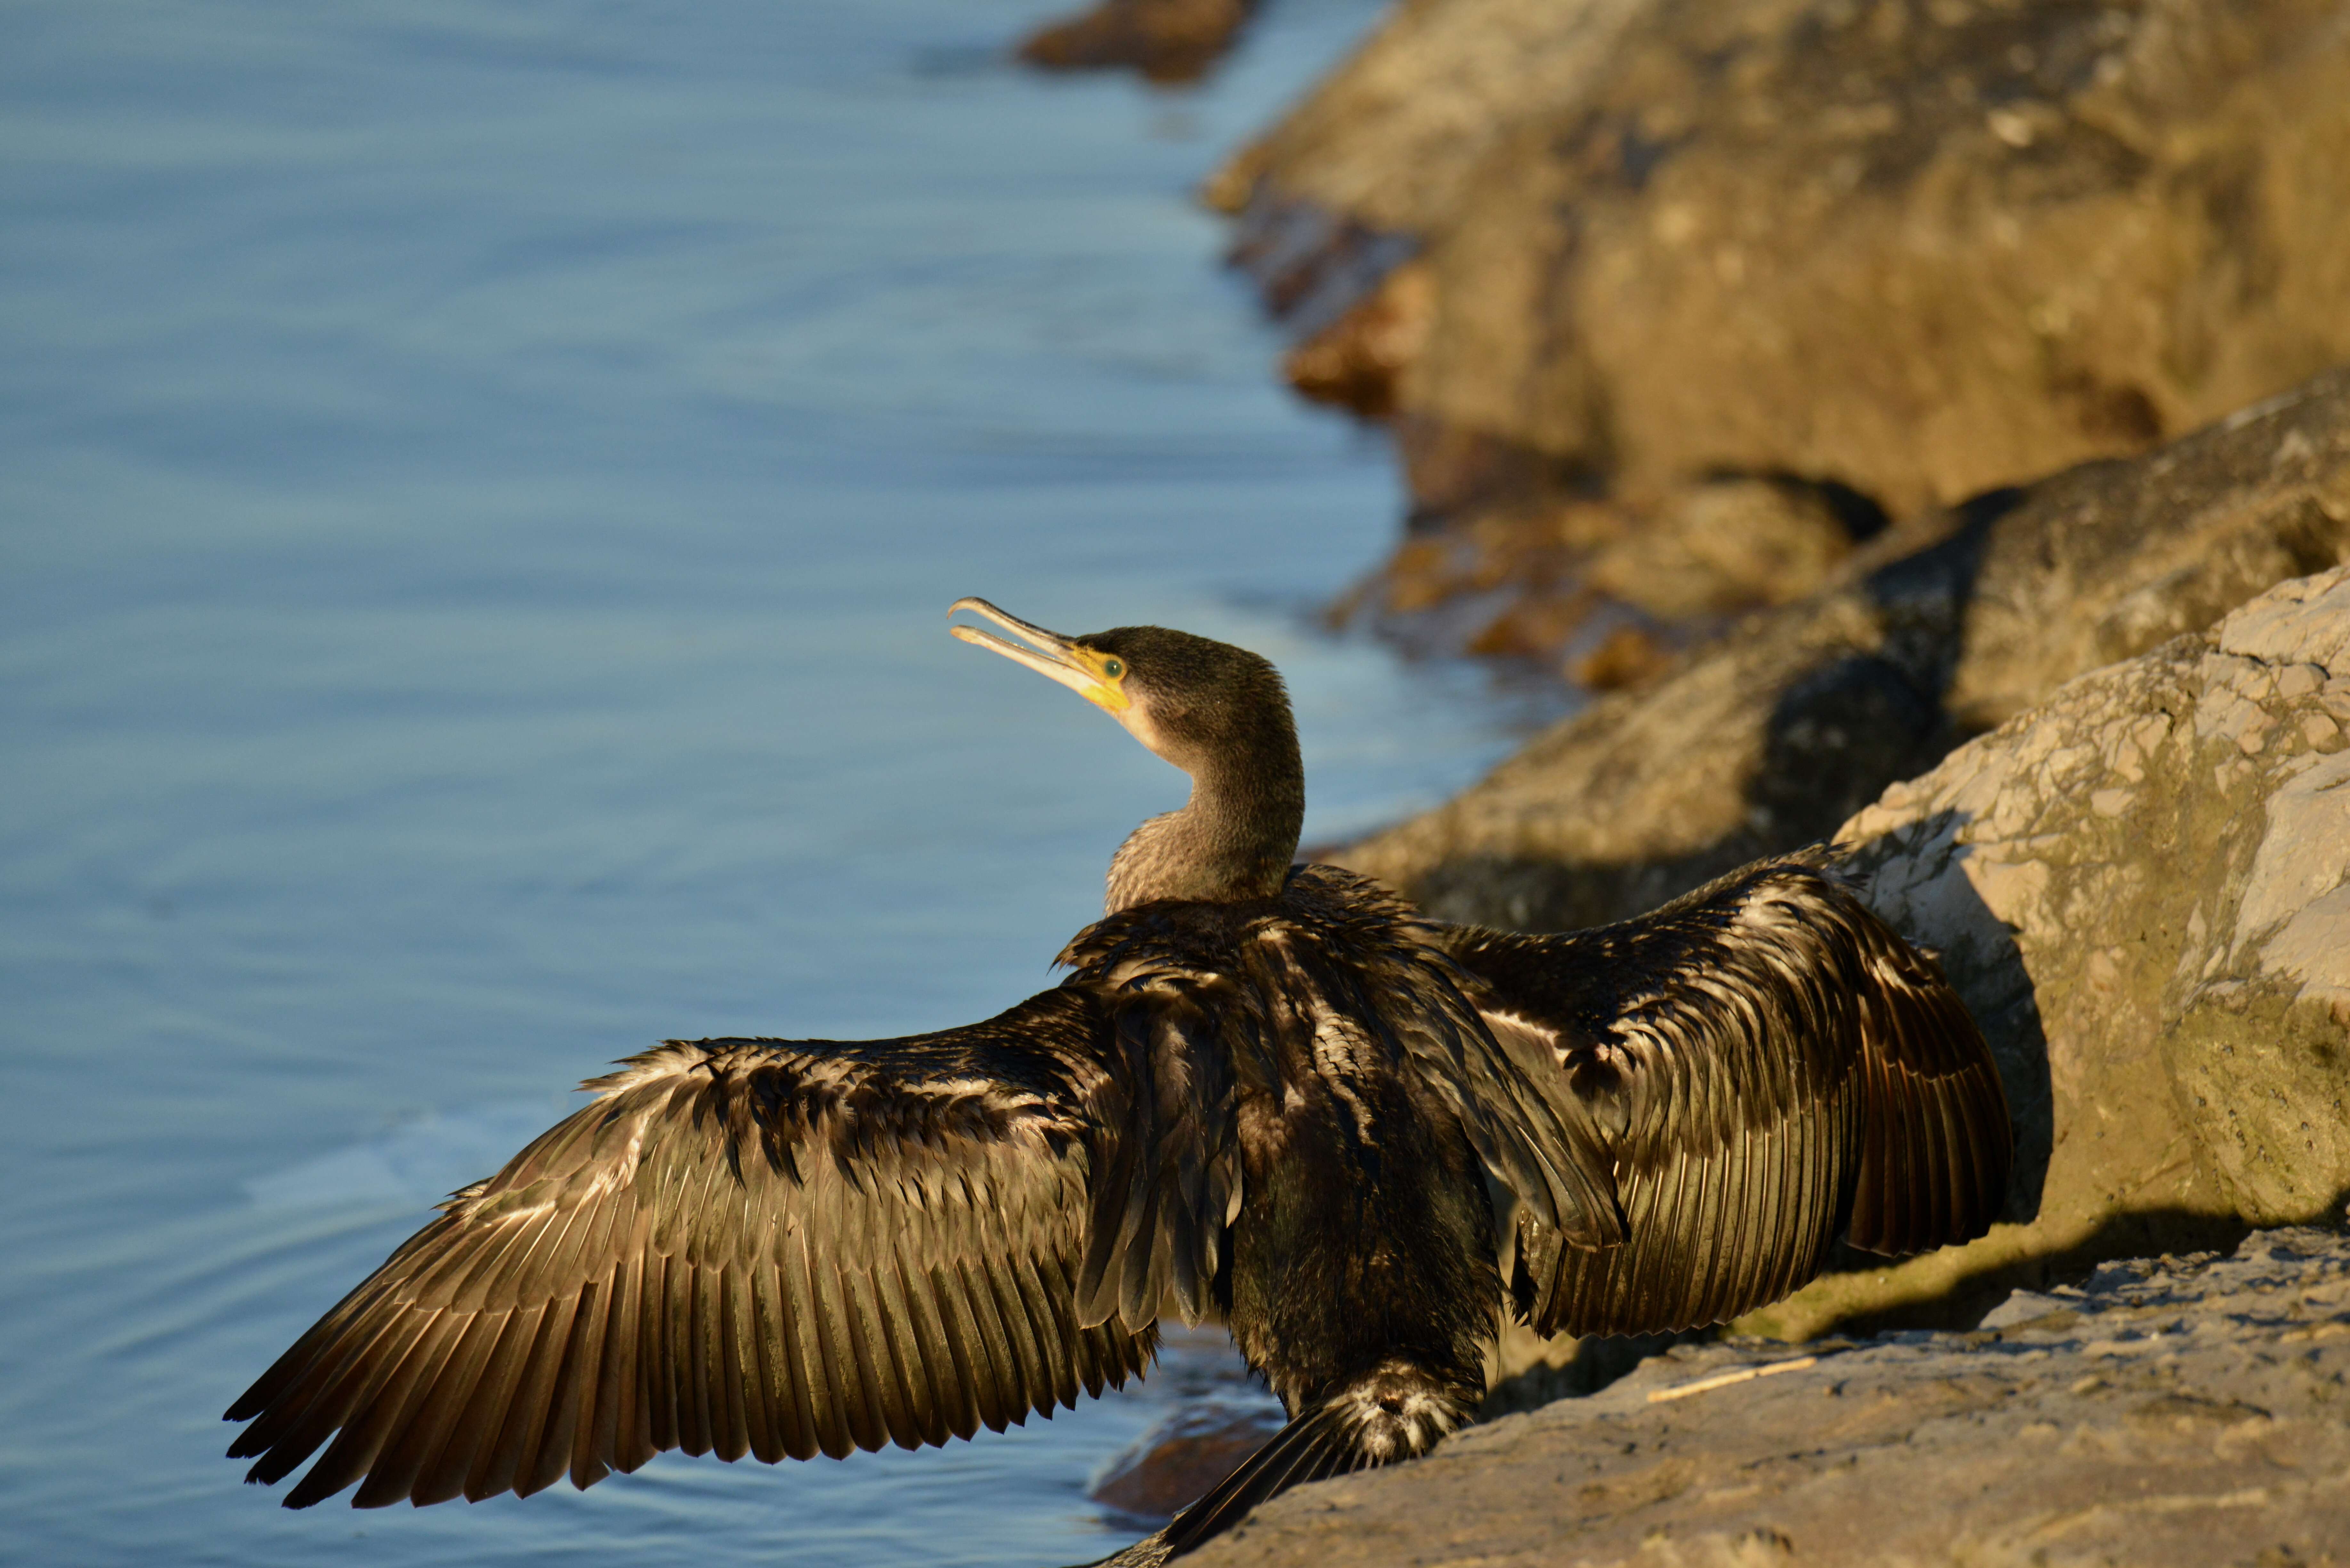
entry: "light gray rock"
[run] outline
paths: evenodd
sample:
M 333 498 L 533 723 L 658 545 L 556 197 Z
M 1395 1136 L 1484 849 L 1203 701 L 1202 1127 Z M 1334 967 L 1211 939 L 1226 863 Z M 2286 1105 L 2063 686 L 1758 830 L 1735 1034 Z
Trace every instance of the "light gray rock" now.
M 1860 1259 L 1745 1321 L 1748 1329 L 1800 1339 L 1850 1321 L 1954 1322 L 1992 1294 L 2103 1257 L 2220 1243 L 2248 1225 L 2303 1221 L 2350 1194 L 2350 570 L 2339 568 L 2278 586 L 2209 629 L 2081 677 L 1835 827 L 1879 910 L 1914 940 L 1936 950 L 1999 1056 L 2020 1141 L 2008 1221 L 1977 1242 L 1897 1263 Z M 1706 870 L 1705 855 L 1735 859 L 1751 843 L 1710 825 L 1698 809 L 1754 787 L 1722 759 L 1762 754 L 1774 709 L 1753 696 L 1827 655 L 1842 669 L 1899 646 L 1847 596 L 1774 636 L 1734 642 L 1642 697 L 1570 722 L 1447 807 L 1347 857 L 1416 890 L 1441 915 L 1507 919 L 1526 909 L 1492 906 L 1520 894 L 1538 914 L 1597 884 L 1612 898 L 1642 892 L 1634 877 Z M 1560 862 L 1626 823 L 1650 833 L 1644 862 L 1618 849 L 1612 885 Z M 2276 410 L 2221 436 L 2274 448 Z M 1680 861 L 1655 854 L 1670 833 L 1689 834 Z M 1508 846 L 1515 859 L 1462 854 L 1462 844 Z M 1436 873 L 1409 874 L 1430 839 Z
M 2196 1243 L 2235 1227 L 2304 1221 L 2336 1212 L 2350 1189 L 2350 567 L 2281 584 L 2210 630 L 2082 677 L 1856 816 L 1840 833 L 1878 911 L 1909 938 L 1935 949 L 1998 1056 L 2018 1128 L 2018 1172 L 2006 1219 L 1982 1240 L 1886 1268 L 1825 1278 L 1751 1322 L 1792 1335 L 1908 1301 L 1963 1300 L 1995 1284 L 2030 1284 L 2095 1258 Z
M 2123 1563 L 2298 1568 L 2345 1562 L 2350 1513 L 2350 1240 L 2329 1229 L 2257 1232 L 2232 1251 L 2107 1263 L 2081 1285 L 2013 1295 L 1972 1334 L 1910 1333 L 1802 1347 L 1737 1342 L 1674 1348 L 1600 1393 L 1468 1429 L 1424 1460 L 1294 1490 L 1195 1555 L 1200 1568 L 1382 1568 L 1386 1565 L 1746 1568 L 1798 1563 L 1808 1568 L 2067 1568 Z
M 2330 1231 L 2258 1231 L 2233 1251 L 2092 1267 L 2104 1258 L 2239 1239 L 2249 1227 L 2336 1219 L 2350 1190 L 2350 566 L 2279 584 L 2210 628 L 2078 678 L 1843 825 L 1872 904 L 1908 935 L 1934 948 L 1991 1042 L 2019 1126 L 2019 1172 L 2005 1218 L 1979 1241 L 1899 1262 L 1853 1256 L 1801 1292 L 1732 1325 L 1748 1338 L 1660 1348 L 1617 1383 L 1618 1347 L 1504 1342 L 1499 1371 L 1537 1368 L 1493 1407 L 1548 1392 L 1602 1390 L 1471 1429 L 1422 1462 L 1293 1493 L 1199 1555 L 1211 1564 L 1565 1563 L 2321 1563 L 2350 1533 L 2350 1241 Z M 1981 1325 L 1970 1334 L 1911 1331 L 1857 1345 L 1818 1335 L 1903 1316 Z

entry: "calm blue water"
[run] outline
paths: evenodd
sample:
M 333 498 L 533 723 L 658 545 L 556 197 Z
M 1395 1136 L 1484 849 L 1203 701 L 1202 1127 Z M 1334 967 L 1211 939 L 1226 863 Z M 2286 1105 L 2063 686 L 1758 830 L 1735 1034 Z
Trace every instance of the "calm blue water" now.
M 1064 1563 L 1131 1536 L 1083 1501 L 1087 1478 L 1164 1407 L 1145 1395 L 948 1450 L 773 1468 L 668 1459 L 589 1491 L 417 1511 L 285 1512 L 220 1455 L 233 1395 L 457 1184 L 484 1173 L 564 1107 L 569 1084 L 663 1035 L 898 1033 L 982 1017 L 1050 982 L 1049 955 L 1097 910 L 1106 857 L 1134 821 L 1180 801 L 1183 781 L 1070 694 L 945 636 L 945 605 L 972 592 L 1065 630 L 1158 620 L 1248 643 L 1284 664 L 1298 700 L 1320 838 L 1344 835 L 1441 795 L 1496 756 L 1518 719 L 1461 671 L 1402 670 L 1373 648 L 1320 639 L 1306 616 L 1388 543 L 1397 502 L 1382 450 L 1289 402 L 1268 370 L 1274 341 L 1212 263 L 1221 235 L 1188 188 L 1361 32 L 1370 0 L 1285 0 L 1221 79 L 1191 97 L 1019 75 L 997 53 L 1041 8 L 1024 0 L 13 0 L 0 18 L 0 1558 L 29 1563 Z

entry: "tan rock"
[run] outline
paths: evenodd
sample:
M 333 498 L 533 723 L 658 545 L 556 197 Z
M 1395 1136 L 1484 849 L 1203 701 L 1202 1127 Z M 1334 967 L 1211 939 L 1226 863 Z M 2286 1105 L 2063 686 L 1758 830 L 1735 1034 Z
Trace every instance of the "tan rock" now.
M 1420 234 L 1435 232 L 1457 202 L 1463 180 L 1507 127 L 1546 106 L 1570 100 L 1588 88 L 1627 25 L 1648 7 L 1650 0 L 1404 0 L 1358 50 L 1264 137 L 1235 155 L 1202 192 L 1210 204 L 1234 213 L 1260 195 L 1270 208 L 1306 203 L 1377 230 Z
M 1423 243 L 1435 296 L 1423 350 L 1400 372 L 1398 428 L 1421 508 L 1459 504 L 1461 452 L 1519 472 L 1599 477 L 1632 494 L 1657 493 L 1715 468 L 1836 478 L 1901 513 L 2156 441 L 2350 358 L 2350 215 L 2339 172 L 2350 164 L 2350 36 L 2336 0 L 2116 0 L 2111 4 L 1864 0 L 1424 0 L 1400 7 L 1375 38 L 1235 166 L 1222 192 L 1251 192 L 1243 238 L 1312 208 L 1334 227 L 1408 233 Z
M 1706 639 L 1744 611 L 1796 601 L 1835 580 L 1858 542 L 1885 533 L 1883 516 L 1856 493 L 1785 475 L 1712 475 L 1641 506 L 1595 497 L 1542 496 L 1435 519 L 1409 531 L 1387 561 L 1332 613 L 1338 621 L 1367 625 L 1388 640 L 1420 653 L 1511 657 L 1544 661 L 1592 691 L 1614 690 L 1657 672 L 1671 652 Z M 1347 354 L 1369 336 L 1351 333 L 1319 336 L 1304 347 L 1333 389 L 1371 401 L 1379 394 L 1365 352 Z
M 1814 488 L 1760 477 L 1729 476 L 1700 483 L 1677 493 L 1647 526 L 1632 530 L 1593 560 L 1586 578 L 1593 588 L 1662 619 L 1685 619 L 1794 602 L 1824 587 L 1852 549 L 1854 540 L 1846 524 Z
M 1297 345 L 1284 360 L 1284 377 L 1304 397 L 1346 408 L 1364 418 L 1383 418 L 1394 410 L 1398 379 L 1405 368 L 1420 357 L 1434 306 L 1434 277 L 1424 265 L 1409 261 L 1389 273 L 1370 294 L 1333 322 Z
M 1984 5 L 1945 26 L 1900 0 L 1809 5 L 1661 5 L 1630 32 L 1594 92 L 1522 126 L 1488 155 L 1428 252 L 1439 299 L 1424 357 L 1405 377 L 1400 401 L 1425 415 L 1604 468 L 1637 489 L 1715 465 L 1835 476 L 1901 511 L 2151 443 L 2350 357 L 2350 206 L 2329 197 L 2350 154 L 2350 47 L 2335 5 L 2156 0 L 2131 6 Z
M 2021 710 L 2074 672 L 2142 652 L 2181 632 L 2199 630 L 2271 583 L 2319 569 L 2339 558 L 2350 509 L 2350 432 L 2338 375 L 2317 379 L 2175 444 L 2152 462 L 2090 465 L 2035 485 L 2031 506 L 2050 517 L 2029 550 L 1995 548 L 1987 554 L 1964 616 L 1965 655 L 1947 699 L 1964 724 L 1985 728 Z

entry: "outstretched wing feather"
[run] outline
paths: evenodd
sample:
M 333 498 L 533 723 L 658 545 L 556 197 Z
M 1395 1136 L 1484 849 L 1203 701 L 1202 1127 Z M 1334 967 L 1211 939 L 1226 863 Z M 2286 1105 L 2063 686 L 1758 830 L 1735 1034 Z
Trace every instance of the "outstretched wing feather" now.
M 1103 1176 L 1094 1185 L 1087 1243 L 1074 1272 L 1077 1323 L 1087 1330 L 1112 1320 L 1149 1321 L 1170 1301 L 1188 1322 L 1210 1313 L 1232 1193 L 1239 1184 L 1232 1054 L 1245 1046 L 1251 1000 L 1225 980 L 1157 961 L 1164 955 L 1114 950 L 1089 961 L 1089 971 L 1104 974 L 1118 994 L 1113 1037 L 1118 1064 L 1103 1094 L 1102 1116 L 1107 1147 Z
M 568 1472 L 581 1487 L 668 1448 L 769 1459 L 928 1443 L 1023 1420 L 1139 1371 L 1156 1340 L 1149 1314 L 1111 1313 L 1082 1325 L 1071 1296 L 1086 1251 L 1093 1161 L 1127 1152 L 1099 1132 L 1104 1019 L 1088 995 L 1063 987 L 980 1026 L 898 1042 L 672 1042 L 592 1085 L 599 1099 L 536 1139 L 496 1176 L 464 1190 L 266 1370 L 227 1415 L 253 1423 L 229 1451 L 255 1460 L 250 1479 L 274 1482 L 319 1455 L 286 1501 L 304 1507 L 356 1483 L 360 1506 L 537 1490 Z M 1164 1272 L 1147 1231 L 1138 1249 L 1146 1280 Z M 1147 1179 L 1135 1220 L 1156 1220 Z
M 1933 965 L 1806 859 L 1752 866 L 1637 921 L 1563 936 L 1520 936 L 1462 927 L 1437 927 L 1437 940 L 1465 971 L 1495 1038 L 1551 1055 L 1550 1092 L 1593 1118 L 1625 1222 L 1621 1243 L 1594 1246 L 1522 1210 L 1514 1282 L 1522 1308 L 1543 1332 L 1641 1333 L 1720 1323 L 1785 1295 L 1817 1273 L 1840 1230 L 1864 1250 L 1902 1253 L 1970 1239 L 1986 1231 L 2002 1202 L 2010 1157 L 2010 1130 L 1999 1076 L 1972 1020 Z

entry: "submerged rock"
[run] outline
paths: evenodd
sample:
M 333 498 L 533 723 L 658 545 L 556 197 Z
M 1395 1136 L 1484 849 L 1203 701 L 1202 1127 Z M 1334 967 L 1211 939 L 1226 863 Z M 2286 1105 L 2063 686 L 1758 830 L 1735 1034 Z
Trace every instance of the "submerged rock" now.
M 1970 1333 L 1908 1333 L 1800 1347 L 1735 1342 L 1677 1347 L 1598 1394 L 1468 1429 L 1424 1460 L 1293 1490 L 1197 1553 L 1201 1568 L 1410 1564 L 1599 1564 L 2018 1565 L 2182 1563 L 2283 1568 L 2340 1563 L 2349 1536 L 2350 1240 L 2333 1229 L 2257 1232 L 2233 1250 L 2106 1264 L 2080 1284 L 2012 1295 Z
M 1161 1413 L 1144 1434 L 1099 1470 L 1087 1490 L 1090 1499 L 1106 1508 L 1156 1526 L 1201 1496 L 1274 1433 L 1285 1419 L 1281 1405 L 1250 1370 L 1224 1329 L 1212 1324 L 1186 1326 L 1171 1314 L 1163 1320 L 1159 1356 L 1139 1391 L 1128 1397 L 1160 1408 Z
M 1886 531 L 1887 518 L 1857 493 L 1790 475 L 1723 473 L 1692 483 L 1643 510 L 1601 496 L 1555 498 L 1432 520 L 1413 528 L 1384 565 L 1333 613 L 1338 621 L 1367 625 L 1393 642 L 1421 652 L 1502 656 L 1546 661 L 1593 691 L 1627 686 L 1662 668 L 1656 657 L 1628 658 L 1627 638 L 1659 652 L 1691 646 L 1745 611 L 1794 602 L 1835 581 L 1859 546 Z
M 1019 45 L 1018 57 L 1027 64 L 1055 70 L 1128 68 L 1157 83 L 1181 83 L 1199 79 L 1230 48 L 1254 9 L 1254 0 L 1101 0 L 1090 9 L 1036 29 Z
M 1269 1400 L 1234 1403 L 1202 1400 L 1179 1407 L 1118 1459 L 1088 1490 L 1093 1501 L 1135 1517 L 1160 1524 L 1207 1492 L 1282 1428 L 1284 1418 L 1279 1406 Z

